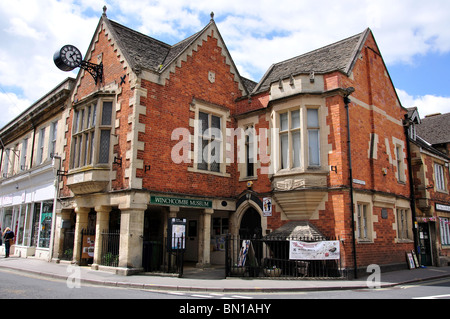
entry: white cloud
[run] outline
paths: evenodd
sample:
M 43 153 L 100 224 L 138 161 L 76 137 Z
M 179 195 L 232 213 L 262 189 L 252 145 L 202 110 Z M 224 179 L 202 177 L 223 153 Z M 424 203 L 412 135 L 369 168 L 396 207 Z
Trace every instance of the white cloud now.
M 406 107 L 417 107 L 419 112 L 420 117 L 423 118 L 427 115 L 438 113 L 444 114 L 450 112 L 450 97 L 446 97 L 430 95 L 420 96 L 413 96 L 409 94 L 403 90 L 397 88 L 397 93 L 403 106 Z
M 9 121 L 13 119 L 19 115 L 31 105 L 31 101 L 26 99 L 22 99 L 13 93 L 6 93 L 2 90 L 0 93 L 0 103 L 2 111 L 2 116 L 0 116 L 0 128 L 6 125 Z
M 427 1 L 411 0 L 394 1 L 390 0 L 313 0 L 261 0 L 257 1 L 225 0 L 132 0 L 0 0 L 0 30 L 2 37 L 0 44 L 0 86 L 11 88 L 19 100 L 36 101 L 68 76 L 75 76 L 75 73 L 64 73 L 55 67 L 52 60 L 53 53 L 62 46 L 69 43 L 75 45 L 85 54 L 105 4 L 108 8 L 108 17 L 160 40 L 173 44 L 198 31 L 206 25 L 211 11 L 215 11 L 215 20 L 241 74 L 258 81 L 271 64 L 287 59 L 364 31 L 367 27 L 371 28 L 388 66 L 398 63 L 414 63 L 414 57 L 432 52 L 450 53 L 450 1 L 431 0 Z M 419 101 L 428 103 L 433 99 L 424 97 Z M 434 104 L 441 104 L 441 99 L 435 99 Z

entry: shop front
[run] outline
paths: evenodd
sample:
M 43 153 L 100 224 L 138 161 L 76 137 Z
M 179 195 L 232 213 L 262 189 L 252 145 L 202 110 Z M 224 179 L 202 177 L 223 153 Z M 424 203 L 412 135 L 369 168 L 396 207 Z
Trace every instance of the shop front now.
M 52 228 L 54 217 L 54 200 L 55 196 L 54 177 L 52 167 L 36 171 L 28 176 L 18 177 L 13 180 L 4 181 L 0 195 L 0 220 L 2 232 L 7 226 L 15 232 L 14 244 L 11 249 L 11 254 L 22 257 L 34 256 L 39 259 L 48 260 L 51 258 L 52 232 Z M 4 246 L 2 246 L 0 252 L 4 255 Z

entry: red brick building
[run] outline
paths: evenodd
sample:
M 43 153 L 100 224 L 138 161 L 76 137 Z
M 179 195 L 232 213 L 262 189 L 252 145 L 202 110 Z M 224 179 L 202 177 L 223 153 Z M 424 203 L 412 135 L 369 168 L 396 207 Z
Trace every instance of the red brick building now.
M 73 260 L 82 262 L 82 229 L 91 228 L 94 232 L 92 260 L 94 267 L 101 267 L 105 250 L 102 232 L 107 229 L 120 231 L 118 270 L 147 269 L 145 247 L 148 242 L 163 241 L 170 218 L 186 219 L 186 259 L 202 266 L 224 262 L 223 242 L 225 234 L 268 235 L 288 223 L 313 227 L 324 235 L 340 239 L 342 267 L 349 270 L 356 268 L 363 270 L 370 264 L 406 267 L 405 252 L 413 249 L 412 223 L 406 138 L 402 121 L 407 111 L 401 105 L 373 35 L 369 30 L 312 52 L 272 65 L 258 83 L 241 77 L 213 19 L 203 30 L 172 46 L 144 35 L 108 19 L 105 13 L 100 20 L 85 58 L 89 62 L 103 65 L 103 79 L 97 82 L 83 69 L 79 72 L 71 99 L 72 107 L 66 119 L 64 169 L 67 173 L 61 193 L 63 204 L 56 223 L 67 225 L 57 235 L 54 256 L 61 256 L 64 250 L 64 231 L 74 229 Z M 268 201 L 272 203 L 271 209 L 263 205 Z
M 415 211 L 418 234 L 419 255 L 423 266 L 447 266 L 450 261 L 450 230 L 449 226 L 450 214 L 450 180 L 449 176 L 450 150 L 450 132 L 449 127 L 450 113 L 442 114 L 433 114 L 420 119 L 417 108 L 411 108 L 408 113 L 409 133 L 412 173 L 414 187 Z

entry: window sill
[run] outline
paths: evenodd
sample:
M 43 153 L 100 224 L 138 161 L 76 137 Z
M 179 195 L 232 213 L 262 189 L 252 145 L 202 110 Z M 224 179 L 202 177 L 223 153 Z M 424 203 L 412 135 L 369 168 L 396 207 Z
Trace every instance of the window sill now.
M 374 241 L 370 239 L 357 239 L 357 243 L 360 244 L 374 244 Z
M 397 238 L 396 241 L 396 243 L 401 244 L 405 244 L 414 243 L 414 240 L 410 239 L 401 239 Z
M 227 177 L 227 178 L 231 177 L 231 175 L 227 173 L 219 172 L 210 171 L 206 170 L 202 170 L 192 167 L 188 167 L 188 172 L 197 173 L 205 174 L 208 175 L 212 175 L 220 177 Z

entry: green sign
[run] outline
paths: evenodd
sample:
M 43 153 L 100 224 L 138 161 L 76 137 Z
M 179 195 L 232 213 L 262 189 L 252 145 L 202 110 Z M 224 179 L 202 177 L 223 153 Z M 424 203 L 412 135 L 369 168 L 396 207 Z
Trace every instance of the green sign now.
M 204 200 L 193 199 L 179 198 L 167 197 L 155 196 L 151 196 L 150 201 L 151 204 L 165 205 L 174 206 L 181 206 L 199 208 L 212 208 L 212 201 Z

